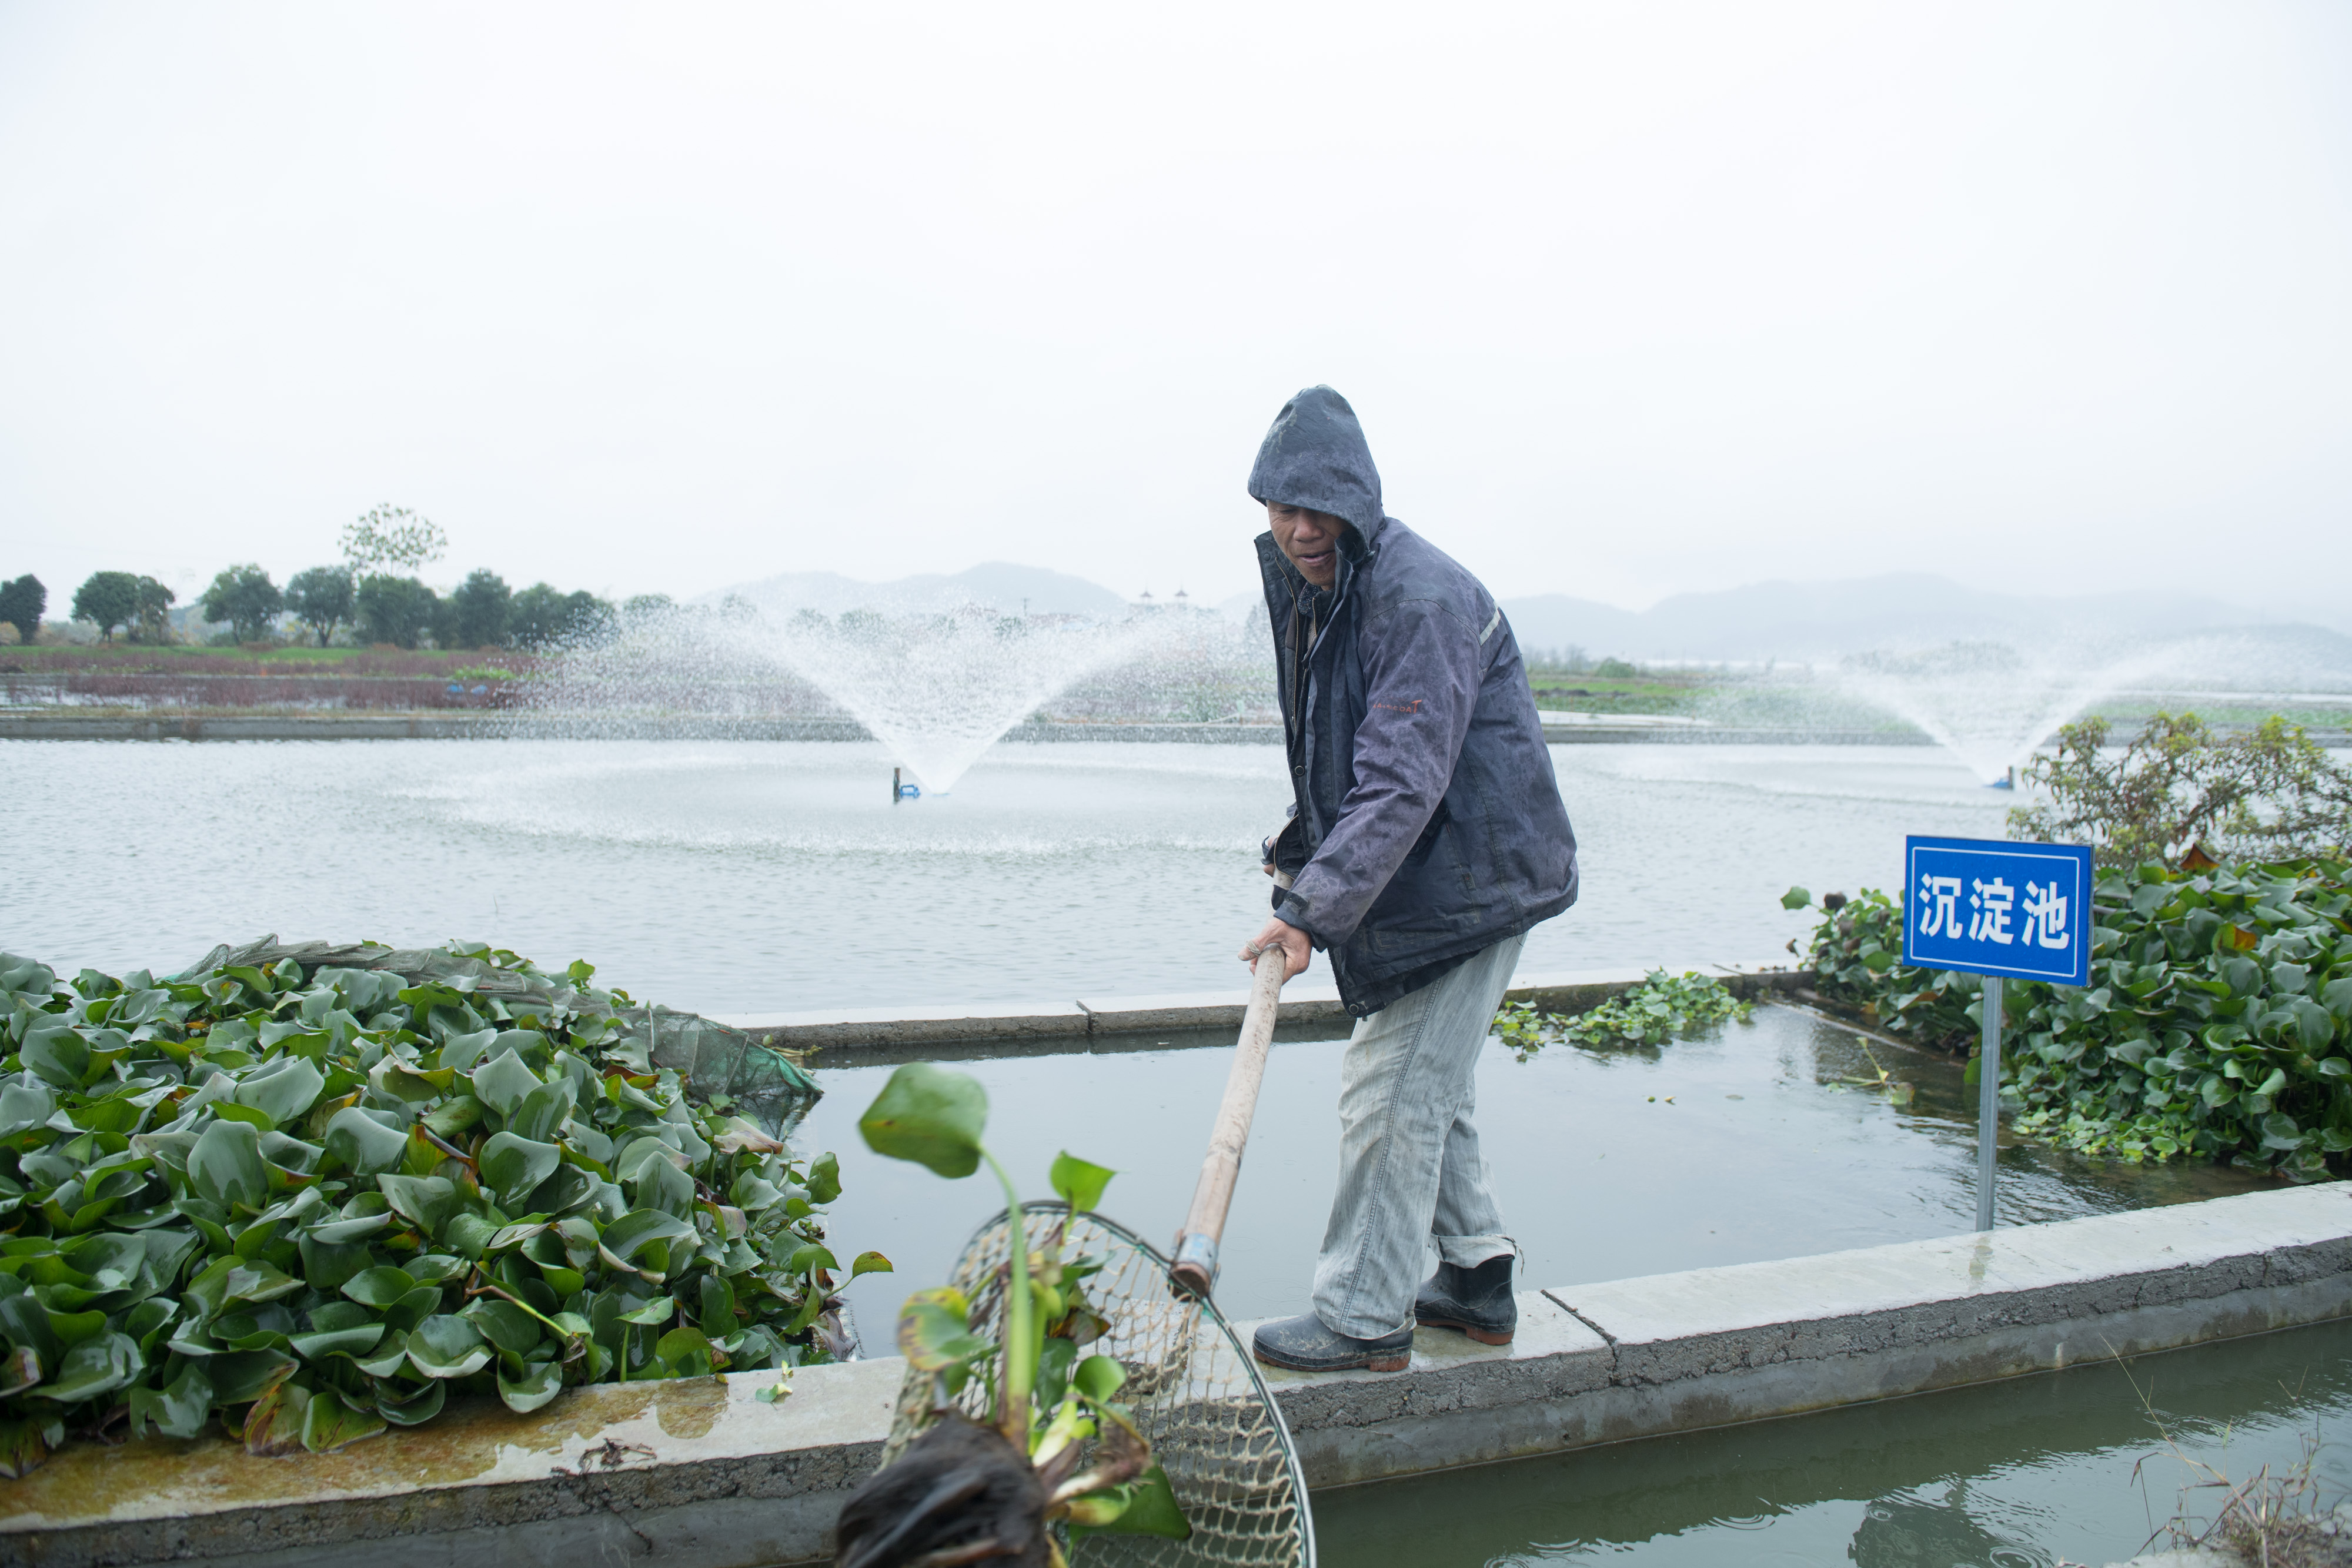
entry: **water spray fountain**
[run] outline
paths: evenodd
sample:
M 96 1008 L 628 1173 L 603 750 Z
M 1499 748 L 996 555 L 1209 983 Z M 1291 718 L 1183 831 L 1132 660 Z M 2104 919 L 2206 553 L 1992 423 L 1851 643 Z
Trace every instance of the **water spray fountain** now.
M 678 721 L 749 732 L 779 721 L 853 720 L 891 752 L 893 803 L 947 794 L 990 746 L 1056 698 L 1085 696 L 1091 716 L 1116 722 L 1212 717 L 1244 713 L 1271 700 L 1271 669 L 1262 624 L 1185 608 L 1141 609 L 1112 621 L 1058 615 L 1007 616 L 982 605 L 912 612 L 855 609 L 834 618 L 804 610 L 775 621 L 746 608 L 667 610 L 635 619 L 614 643 L 566 653 L 541 692 L 540 711 L 569 716 L 590 733 L 660 731 Z

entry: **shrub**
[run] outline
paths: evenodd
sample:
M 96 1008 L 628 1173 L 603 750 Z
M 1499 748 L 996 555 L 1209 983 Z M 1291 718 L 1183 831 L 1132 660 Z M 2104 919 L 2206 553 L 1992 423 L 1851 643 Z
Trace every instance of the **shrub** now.
M 2005 984 L 2001 1103 L 2021 1133 L 2086 1153 L 2158 1162 L 2184 1155 L 2271 1170 L 2302 1181 L 2346 1172 L 2352 1139 L 2352 943 L 2345 922 L 2352 904 L 2352 869 L 2342 860 L 2313 858 L 2184 871 L 2152 862 L 2131 870 L 2102 869 L 2094 892 L 2092 986 L 2080 989 L 2011 979 Z M 1808 959 L 1822 995 L 1861 1009 L 1892 1035 L 1965 1050 L 1980 1031 L 1981 982 L 1977 976 L 1901 965 L 1903 906 L 1881 893 L 1868 890 L 1828 913 L 1813 935 Z M 1811 902 L 1791 889 L 1791 908 Z
M 37 963 L 0 956 L 0 1001 L 8 1008 L 0 1072 L 0 1472 L 21 1476 L 69 1434 L 129 1428 L 192 1437 L 218 1414 L 256 1454 L 328 1449 L 436 1416 L 453 1388 L 535 1410 L 572 1384 L 675 1376 L 825 1360 L 835 1269 L 818 1215 L 839 1190 L 832 1155 L 804 1166 L 718 1089 L 814 1092 L 795 1068 L 741 1036 L 679 1014 L 655 1050 L 625 994 L 593 989 L 586 963 L 551 975 L 509 953 L 464 946 L 402 954 L 377 947 L 283 949 L 263 943 L 164 979 L 84 971 L 67 985 Z
M 2027 780 L 2049 790 L 2049 801 L 2011 810 L 2008 826 L 2012 838 L 2092 843 L 2103 864 L 2128 867 L 2157 859 L 2178 866 L 2193 853 L 2209 862 L 2340 853 L 2352 841 L 2352 775 L 2336 765 L 2305 730 L 2274 715 L 2252 732 L 2220 736 L 2193 714 L 2158 713 L 2118 755 L 2108 753 L 2108 721 L 2095 716 L 2062 728 L 2055 753 L 2038 756 L 2023 769 Z

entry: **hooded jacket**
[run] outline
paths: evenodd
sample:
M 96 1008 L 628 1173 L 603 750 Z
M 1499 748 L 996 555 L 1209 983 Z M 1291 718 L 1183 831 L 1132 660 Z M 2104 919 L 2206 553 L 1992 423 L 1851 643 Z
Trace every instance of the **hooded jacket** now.
M 1382 510 L 1381 482 L 1353 409 L 1330 387 L 1303 390 L 1284 407 L 1262 444 L 1248 486 L 1254 499 L 1315 509 L 1346 519 L 1333 588 L 1314 590 L 1265 532 L 1256 541 L 1273 632 L 1295 800 L 1293 820 L 1275 843 L 1275 863 L 1295 880 L 1275 896 L 1275 913 L 1327 950 L 1347 1010 L 1362 1017 L 1436 979 L 1471 956 L 1570 907 L 1579 894 L 1576 846 L 1513 632 L 1492 597 L 1468 571 Z

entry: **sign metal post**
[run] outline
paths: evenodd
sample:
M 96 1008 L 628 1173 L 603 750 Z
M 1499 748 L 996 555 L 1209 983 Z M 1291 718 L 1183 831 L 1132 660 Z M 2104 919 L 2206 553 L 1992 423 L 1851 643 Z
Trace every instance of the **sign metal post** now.
M 1914 836 L 1906 839 L 1904 964 L 1971 973 L 1982 977 L 1977 1230 L 1993 1228 L 2004 979 L 2014 977 L 2081 988 L 2088 983 L 2093 863 L 2088 847 Z

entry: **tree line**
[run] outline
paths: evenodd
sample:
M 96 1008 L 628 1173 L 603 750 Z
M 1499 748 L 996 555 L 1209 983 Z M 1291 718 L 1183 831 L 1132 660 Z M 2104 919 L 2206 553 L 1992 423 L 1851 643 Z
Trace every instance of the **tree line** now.
M 585 590 L 566 593 L 541 580 L 517 592 L 496 572 L 478 569 L 445 596 L 415 577 L 383 571 L 362 573 L 346 565 L 317 566 L 296 574 L 281 587 L 257 563 L 225 568 L 195 601 L 206 622 L 228 625 L 236 643 L 265 642 L 283 622 L 324 648 L 341 632 L 360 644 L 387 644 L 404 649 L 548 648 L 604 641 L 618 627 L 621 611 Z M 91 574 L 72 595 L 71 618 L 96 626 L 102 641 L 171 642 L 173 591 L 151 576 L 103 570 Z M 0 581 L 0 621 L 16 625 L 21 643 L 35 641 L 47 608 L 47 591 L 36 576 Z M 632 612 L 648 607 L 655 596 L 628 601 Z

